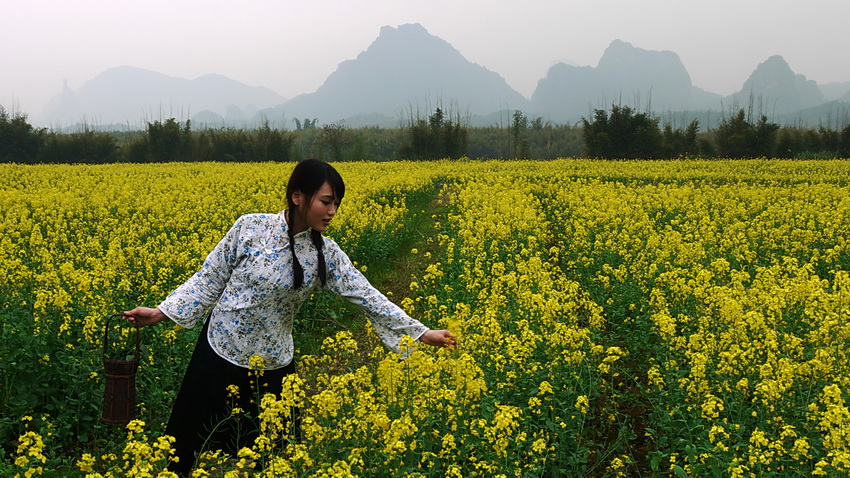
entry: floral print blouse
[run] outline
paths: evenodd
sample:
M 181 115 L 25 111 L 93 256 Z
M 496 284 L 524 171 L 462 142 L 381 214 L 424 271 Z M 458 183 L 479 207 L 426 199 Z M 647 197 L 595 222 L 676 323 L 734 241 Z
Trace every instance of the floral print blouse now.
M 294 349 L 292 331 L 294 316 L 301 306 L 321 285 L 317 269 L 317 250 L 310 237 L 310 229 L 294 236 L 295 251 L 304 271 L 303 285 L 298 289 L 292 289 L 293 277 L 292 257 L 284 212 L 277 214 L 248 214 L 240 217 L 208 256 L 199 271 L 175 290 L 158 306 L 170 319 L 186 328 L 194 327 L 212 307 L 208 336 L 209 343 L 217 354 L 231 363 L 248 368 L 251 355 L 260 355 L 267 370 L 287 366 L 293 359 Z M 327 276 L 325 288 L 361 306 L 386 346 L 397 352 L 404 334 L 417 339 L 429 329 L 411 317 L 372 286 L 333 240 L 323 237 Z

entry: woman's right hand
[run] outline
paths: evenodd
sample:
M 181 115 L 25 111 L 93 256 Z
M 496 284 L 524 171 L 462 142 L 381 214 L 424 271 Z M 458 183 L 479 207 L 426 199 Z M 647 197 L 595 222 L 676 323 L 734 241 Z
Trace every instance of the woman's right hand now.
M 428 345 L 445 348 L 453 348 L 457 346 L 458 340 L 454 334 L 447 330 L 427 330 L 419 339 L 419 341 Z
M 137 326 L 146 326 L 158 323 L 167 317 L 159 308 L 137 307 L 129 311 L 123 313 L 124 318 Z

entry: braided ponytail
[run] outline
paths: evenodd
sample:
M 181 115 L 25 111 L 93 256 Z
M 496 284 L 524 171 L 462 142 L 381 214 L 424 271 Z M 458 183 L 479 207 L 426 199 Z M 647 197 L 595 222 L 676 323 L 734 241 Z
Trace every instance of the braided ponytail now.
M 318 273 L 322 286 L 326 285 L 327 280 L 326 265 L 323 248 L 324 244 L 323 236 L 319 231 L 313 230 L 311 233 L 312 240 L 317 250 L 318 260 Z
M 303 268 L 300 263 L 295 252 L 295 243 L 293 231 L 293 227 L 289 226 L 287 229 L 289 240 L 289 244 L 292 257 L 293 273 L 293 289 L 297 289 L 301 287 L 303 283 Z
M 323 250 L 324 242 L 322 234 L 319 231 L 311 230 L 311 238 L 313 243 L 317 250 L 318 262 L 318 273 L 322 286 L 326 285 L 327 280 L 326 263 Z M 300 263 L 295 252 L 293 229 L 288 227 L 289 243 L 293 261 L 293 288 L 298 290 L 303 284 L 303 268 Z

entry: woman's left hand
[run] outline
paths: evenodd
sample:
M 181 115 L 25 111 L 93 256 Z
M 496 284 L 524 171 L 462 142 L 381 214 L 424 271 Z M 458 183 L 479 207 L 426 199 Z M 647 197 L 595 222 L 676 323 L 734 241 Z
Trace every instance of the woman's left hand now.
M 457 339 L 449 330 L 429 330 L 419 338 L 419 341 L 428 345 L 446 348 L 454 348 L 458 343 Z

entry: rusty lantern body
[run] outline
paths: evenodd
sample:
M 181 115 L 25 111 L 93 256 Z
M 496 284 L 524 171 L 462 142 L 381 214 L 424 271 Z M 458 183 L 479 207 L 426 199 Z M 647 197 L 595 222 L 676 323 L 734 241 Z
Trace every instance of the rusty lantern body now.
M 136 386 L 135 379 L 140 357 L 140 334 L 139 329 L 136 325 L 135 347 L 132 358 L 123 360 L 109 358 L 109 332 L 110 322 L 116 318 L 123 318 L 122 313 L 108 316 L 105 327 L 103 351 L 103 361 L 105 377 L 105 382 L 102 421 L 111 424 L 126 424 L 135 418 L 136 408 Z

